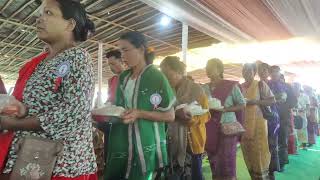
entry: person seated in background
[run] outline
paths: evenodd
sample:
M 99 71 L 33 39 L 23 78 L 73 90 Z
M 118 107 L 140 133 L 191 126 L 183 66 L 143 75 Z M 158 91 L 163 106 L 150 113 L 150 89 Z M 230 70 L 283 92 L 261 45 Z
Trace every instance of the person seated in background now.
M 209 111 L 192 116 L 191 112 L 186 108 L 180 108 L 175 111 L 176 117 L 174 122 L 168 124 L 168 139 L 169 169 L 168 176 L 177 176 L 179 180 L 189 179 L 196 180 L 203 180 L 202 171 L 202 155 L 204 151 L 206 139 L 206 132 L 205 123 L 209 120 L 210 116 Z M 177 107 L 182 104 L 190 105 L 194 102 L 196 102 L 200 105 L 202 109 L 209 109 L 208 100 L 206 95 L 200 86 L 195 83 L 185 75 L 186 71 L 186 66 L 177 56 L 168 56 L 161 62 L 160 66 L 161 70 L 169 80 L 171 86 L 176 94 L 177 102 L 174 107 Z

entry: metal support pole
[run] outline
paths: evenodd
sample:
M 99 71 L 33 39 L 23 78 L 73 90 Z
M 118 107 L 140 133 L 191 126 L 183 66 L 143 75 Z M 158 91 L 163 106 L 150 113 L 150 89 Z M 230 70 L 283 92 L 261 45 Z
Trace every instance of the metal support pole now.
M 188 25 L 185 23 L 183 23 L 182 32 L 182 60 L 185 64 L 187 67 L 187 59 L 188 43 Z
M 103 53 L 103 43 L 99 42 L 98 57 L 98 95 L 97 99 L 98 103 L 98 107 L 101 107 L 103 105 L 102 100 L 102 77 L 103 79 L 102 74 L 102 69 Z

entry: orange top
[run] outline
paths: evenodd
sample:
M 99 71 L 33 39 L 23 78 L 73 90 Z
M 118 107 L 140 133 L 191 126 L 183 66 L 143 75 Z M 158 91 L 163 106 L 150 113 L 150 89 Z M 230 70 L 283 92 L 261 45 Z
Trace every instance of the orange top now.
M 189 123 L 188 122 L 189 129 L 188 138 L 189 144 L 193 153 L 195 154 L 199 154 L 204 153 L 204 149 L 206 141 L 206 129 L 205 125 L 206 123 L 211 117 L 210 113 L 209 112 L 207 113 L 202 115 L 196 116 L 195 115 Z M 199 98 L 197 101 L 202 107 L 204 109 L 209 109 L 208 99 L 204 92 Z

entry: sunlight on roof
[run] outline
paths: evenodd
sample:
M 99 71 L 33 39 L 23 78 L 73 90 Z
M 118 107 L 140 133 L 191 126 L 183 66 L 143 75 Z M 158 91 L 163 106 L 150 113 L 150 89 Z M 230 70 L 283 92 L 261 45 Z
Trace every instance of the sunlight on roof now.
M 303 61 L 305 62 L 312 61 L 320 62 L 320 58 L 319 54 L 320 50 L 320 43 L 319 39 L 305 38 L 295 38 L 287 40 L 271 41 L 258 43 L 238 44 L 218 43 L 207 47 L 192 49 L 188 51 L 187 66 L 188 64 L 187 70 L 190 71 L 197 69 L 204 68 L 208 59 L 218 58 L 224 61 L 224 63 L 240 63 L 242 64 L 250 62 L 256 62 L 258 59 L 271 65 L 280 65 L 285 71 L 295 73 L 299 78 L 292 80 L 314 85 L 314 73 L 319 73 L 319 67 L 307 67 L 303 68 L 299 67 L 291 67 L 290 65 L 295 62 Z M 164 57 L 158 57 L 154 64 L 159 64 Z M 176 56 L 182 57 L 182 52 L 173 55 Z

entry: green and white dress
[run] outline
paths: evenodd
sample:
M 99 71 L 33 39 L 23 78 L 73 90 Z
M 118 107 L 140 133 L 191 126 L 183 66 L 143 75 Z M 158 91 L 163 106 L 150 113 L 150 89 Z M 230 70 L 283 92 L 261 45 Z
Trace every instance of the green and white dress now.
M 138 180 L 151 179 L 152 173 L 159 168 L 165 167 L 168 163 L 167 156 L 167 146 L 165 128 L 165 123 L 161 122 L 156 122 L 146 119 L 140 119 L 131 124 L 127 125 L 121 123 L 113 124 L 110 131 L 107 160 L 105 172 L 105 179 L 123 179 Z M 164 112 L 169 110 L 172 108 L 175 101 L 175 97 L 171 87 L 165 76 L 153 65 L 150 65 L 145 68 L 137 79 L 131 79 L 132 70 L 128 70 L 122 73 L 120 76 L 115 103 L 118 106 L 122 106 L 130 109 L 132 108 L 147 111 L 160 111 Z M 157 106 L 152 99 L 155 97 L 159 100 Z

